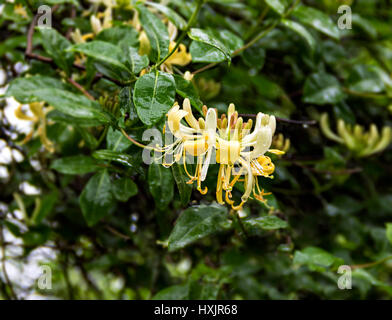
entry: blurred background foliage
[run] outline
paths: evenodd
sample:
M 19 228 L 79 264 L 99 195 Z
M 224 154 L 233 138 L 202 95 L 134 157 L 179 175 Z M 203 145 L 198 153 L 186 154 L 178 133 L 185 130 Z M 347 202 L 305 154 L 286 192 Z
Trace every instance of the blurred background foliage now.
M 157 62 L 153 42 L 149 56 L 140 54 L 140 31 L 145 30 L 167 45 L 167 16 L 178 28 L 178 38 L 197 6 L 197 1 L 160 1 L 161 7 L 148 2 L 52 0 L 2 0 L 0 23 L 0 83 L 1 87 L 0 183 L 0 298 L 129 299 L 390 299 L 392 295 L 392 152 L 389 145 L 392 107 L 392 2 L 388 0 L 264 0 L 209 0 L 203 4 L 194 25 L 216 40 L 220 48 L 186 35 L 183 41 L 193 61 L 185 66 L 177 65 L 162 75 L 175 80 L 175 85 L 162 100 L 167 112 L 174 100 L 190 97 L 195 109 L 204 103 L 223 112 L 232 101 L 243 114 L 269 113 L 285 119 L 312 120 L 316 123 L 279 121 L 274 145 L 287 151 L 283 157 L 275 157 L 276 172 L 274 180 L 264 179 L 262 185 L 273 194 L 268 197 L 268 207 L 250 199 L 238 216 L 214 202 L 217 166 L 211 166 L 206 183 L 210 192 L 204 197 L 186 183 L 181 166 L 166 169 L 156 164 L 149 166 L 141 161 L 142 150 L 123 137 L 118 128 L 123 128 L 140 142 L 142 131 L 150 125 L 161 130 L 164 118 L 140 120 L 139 97 L 133 95 L 135 82 Z M 28 31 L 39 6 L 44 4 L 52 8 L 53 31 L 35 30 L 30 52 L 28 46 Z M 352 270 L 352 290 L 340 290 L 337 285 L 339 265 L 350 265 Z M 36 281 L 40 275 L 39 265 L 49 265 L 52 271 L 52 290 L 40 289 Z M 352 12 L 352 29 L 338 29 L 340 5 L 350 5 Z M 181 77 L 187 70 L 195 75 L 191 82 Z M 141 22 L 135 23 L 136 4 Z M 244 48 L 254 38 L 253 46 Z

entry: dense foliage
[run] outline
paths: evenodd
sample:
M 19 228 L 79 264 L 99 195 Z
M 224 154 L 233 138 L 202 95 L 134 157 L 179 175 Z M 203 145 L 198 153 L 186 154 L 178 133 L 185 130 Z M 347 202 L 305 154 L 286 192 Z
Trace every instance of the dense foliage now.
M 82 1 L 70 0 L 2 0 L 0 21 L 1 107 L 0 298 L 5 299 L 31 297 L 32 292 L 46 297 L 68 299 L 152 299 L 387 299 L 392 297 L 392 196 L 391 171 L 392 53 L 392 3 L 388 0 L 208 0 L 173 0 L 153 1 L 107 0 Z M 270 155 L 275 165 L 274 179 L 258 178 L 267 193 L 265 203 L 250 198 L 238 212 L 214 201 L 219 165 L 211 164 L 204 184 L 209 189 L 204 196 L 188 180 L 183 166 L 176 164 L 168 168 L 156 163 L 146 164 L 142 159 L 143 149 L 137 143 L 150 144 L 143 134 L 147 128 L 163 132 L 167 113 L 176 101 L 181 105 L 185 97 L 189 99 L 196 118 L 203 114 L 203 104 L 224 114 L 232 102 L 246 121 L 261 112 L 277 116 L 277 128 L 272 148 L 286 151 L 285 155 Z M 39 262 L 50 267 L 53 276 L 51 289 L 40 288 L 35 278 L 27 284 L 21 279 L 29 276 L 29 269 L 23 268 L 40 248 L 48 249 L 51 257 L 41 256 Z M 352 273 L 352 289 L 340 290 L 338 284 L 340 265 L 349 265 Z M 238 202 L 245 189 L 237 183 L 231 194 Z M 51 28 L 45 17 L 51 11 Z M 19 128 L 21 122 L 28 124 L 28 130 Z

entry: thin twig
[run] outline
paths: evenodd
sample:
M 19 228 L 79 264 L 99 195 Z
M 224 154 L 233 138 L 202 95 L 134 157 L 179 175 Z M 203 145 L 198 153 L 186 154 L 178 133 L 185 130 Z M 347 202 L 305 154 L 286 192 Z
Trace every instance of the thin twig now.
M 128 236 L 120 232 L 112 227 L 108 225 L 105 225 L 105 227 L 108 231 L 117 236 L 125 240 L 129 240 L 132 239 Z
M 351 269 L 367 268 L 372 267 L 385 262 L 391 259 L 392 259 L 392 255 L 390 256 L 388 256 L 378 261 L 373 262 L 369 263 L 354 265 L 350 265 Z
M 91 100 L 95 100 L 95 98 L 82 86 L 74 80 L 72 78 L 68 78 L 67 81 L 80 91 L 88 98 Z

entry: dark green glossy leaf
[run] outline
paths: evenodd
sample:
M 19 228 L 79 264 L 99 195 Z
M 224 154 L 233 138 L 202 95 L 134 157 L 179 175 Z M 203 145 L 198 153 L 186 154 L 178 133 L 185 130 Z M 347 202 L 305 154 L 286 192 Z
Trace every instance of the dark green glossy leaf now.
M 63 36 L 53 28 L 38 28 L 41 34 L 42 38 L 42 44 L 45 50 L 58 66 L 69 74 L 70 72 L 70 68 L 73 62 L 73 53 L 65 51 L 71 46 L 71 44 L 68 39 Z
M 287 27 L 295 32 L 303 38 L 305 39 L 308 45 L 312 51 L 314 51 L 316 46 L 316 42 L 312 35 L 307 31 L 305 27 L 298 23 L 297 22 L 285 19 L 282 19 L 282 23 Z
M 148 1 L 147 2 L 148 6 L 149 5 L 166 15 L 169 20 L 180 29 L 182 30 L 186 27 L 187 23 L 177 12 L 170 8 L 164 5 Z
M 97 40 L 93 41 L 79 44 L 72 46 L 69 50 L 82 53 L 98 62 L 95 65 L 99 71 L 108 76 L 117 78 L 118 76 L 122 80 L 127 80 L 131 78 L 132 74 L 131 70 L 127 67 L 125 59 L 124 54 L 120 47 L 108 42 Z
M 192 192 L 192 185 L 187 183 L 189 181 L 189 177 L 186 174 L 184 168 L 180 165 L 176 163 L 175 162 L 172 166 L 172 171 L 174 179 L 178 188 L 182 205 L 185 206 L 189 203 Z
M 138 192 L 138 188 L 136 184 L 128 177 L 124 177 L 114 181 L 112 187 L 112 191 L 115 198 L 120 201 L 124 202 L 128 201 L 130 197 L 135 196 Z
M 211 205 L 202 205 L 191 207 L 184 211 L 177 220 L 174 228 L 169 237 L 169 251 L 174 251 L 182 248 L 200 239 L 212 234 L 218 233 L 227 229 L 230 225 L 227 215 L 227 211 L 225 207 L 213 204 Z
M 293 264 L 298 265 L 304 265 L 302 264 L 309 265 L 313 265 L 313 264 L 322 266 L 327 267 L 331 266 L 335 261 L 336 257 L 322 249 L 317 247 L 306 247 L 306 248 L 300 251 L 295 251 L 294 257 Z
M 281 0 L 265 0 L 266 4 L 270 7 L 276 12 L 281 15 L 283 15 L 285 11 L 285 2 Z
M 91 120 L 95 120 L 97 125 L 100 124 L 109 123 L 113 121 L 113 116 L 102 109 L 99 103 L 93 101 L 82 95 L 59 89 L 51 88 L 46 89 L 39 89 L 31 93 L 35 96 L 35 101 L 44 101 L 59 111 L 70 116 L 77 118 Z
M 115 161 L 120 163 L 125 166 L 132 167 L 134 167 L 135 162 L 135 158 L 130 155 L 111 150 L 106 150 L 102 149 L 104 150 L 98 150 L 93 153 L 93 157 L 96 159 L 100 160 Z
M 140 14 L 140 21 L 145 31 L 150 42 L 152 52 L 151 53 L 150 57 L 152 61 L 156 62 L 160 60 L 167 55 L 169 47 L 169 35 L 167 29 L 165 25 L 157 16 L 152 13 L 144 6 L 141 5 L 137 7 Z
M 37 204 L 33 213 L 32 216 L 31 220 L 33 224 L 39 224 L 52 212 L 55 205 L 58 200 L 58 196 L 60 195 L 56 191 L 49 194 L 45 195 L 41 198 L 37 198 L 36 204 Z
M 145 68 L 149 65 L 149 60 L 147 56 L 146 55 L 140 56 L 138 53 L 138 49 L 137 49 L 133 47 L 126 47 L 125 51 L 127 54 L 129 68 L 134 75 L 138 74 Z
M 107 144 L 107 148 L 112 150 L 115 151 L 120 152 L 124 151 L 129 148 L 132 144 L 132 142 L 128 139 L 118 130 L 112 129 L 114 128 L 109 128 L 106 138 Z
M 95 171 L 100 168 L 95 160 L 90 156 L 77 155 L 77 156 L 66 157 L 57 159 L 52 162 L 50 167 L 55 170 L 61 173 L 66 174 L 84 174 Z
M 108 42 L 116 46 L 124 45 L 136 48 L 139 46 L 138 33 L 133 27 L 126 25 L 120 25 L 122 26 L 117 26 L 109 28 L 106 28 L 99 32 L 95 38 L 97 40 Z
M 295 8 L 292 14 L 297 19 L 302 23 L 306 25 L 310 26 L 319 31 L 333 38 L 338 40 L 340 37 L 340 33 L 336 23 L 332 21 L 330 17 L 326 14 L 314 8 L 302 5 Z
M 107 170 L 104 170 L 92 176 L 84 188 L 79 199 L 79 200 L 83 215 L 88 225 L 89 226 L 93 226 L 104 217 L 114 210 L 114 204 L 115 204 L 111 190 L 111 182 Z
M 149 189 L 154 198 L 157 207 L 162 209 L 167 207 L 171 201 L 173 197 L 174 193 L 173 177 L 170 169 L 165 168 L 160 164 L 153 163 L 149 166 L 148 173 L 148 179 Z
M 223 53 L 225 57 L 226 60 L 230 61 L 231 59 L 231 54 L 228 48 L 220 41 L 216 39 L 216 37 L 209 32 L 208 31 L 196 28 L 192 28 L 188 33 L 188 35 L 192 40 L 204 43 L 217 49 Z
M 6 92 L 6 96 L 12 96 L 18 101 L 22 103 L 28 103 L 32 102 L 37 101 L 35 95 L 34 97 L 34 92 L 39 89 L 46 88 L 51 88 L 66 89 L 67 85 L 60 80 L 55 78 L 39 75 L 34 76 L 14 79 L 10 84 Z
M 257 228 L 265 230 L 274 230 L 278 229 L 287 228 L 288 226 L 287 222 L 275 216 L 264 216 L 262 217 L 254 218 L 243 220 L 243 224 L 247 227 L 252 228 Z
M 176 285 L 168 287 L 158 292 L 152 299 L 155 300 L 184 300 L 188 299 L 189 293 L 189 287 L 188 283 L 183 285 Z
M 133 100 L 140 119 L 143 123 L 150 126 L 159 121 L 168 111 L 174 105 L 175 93 L 175 83 L 172 75 L 159 71 L 155 71 L 142 76 L 136 82 L 133 95 Z
M 345 95 L 338 80 L 332 75 L 324 72 L 320 72 L 311 75 L 306 81 L 305 83 L 303 95 L 303 101 L 307 103 L 311 103 L 320 105 L 327 104 L 333 104 L 337 103 L 341 101 L 345 98 Z

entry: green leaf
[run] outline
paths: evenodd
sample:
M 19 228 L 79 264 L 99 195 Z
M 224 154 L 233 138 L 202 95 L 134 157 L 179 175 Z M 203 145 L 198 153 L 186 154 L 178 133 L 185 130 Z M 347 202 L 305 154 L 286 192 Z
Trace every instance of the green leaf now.
M 292 15 L 296 18 L 302 23 L 306 25 L 310 26 L 319 31 L 337 40 L 340 38 L 340 33 L 336 23 L 332 21 L 328 15 L 314 8 L 305 6 L 304 5 L 300 5 L 293 10 Z
M 203 62 L 214 63 L 226 61 L 226 57 L 224 53 L 213 46 L 202 42 L 193 41 L 190 47 L 190 51 L 192 58 L 192 62 Z M 231 32 L 227 30 L 208 30 L 209 35 L 218 41 L 226 47 L 232 56 L 233 52 L 242 47 L 244 44 L 243 40 Z
M 246 65 L 257 70 L 261 70 L 263 67 L 265 63 L 266 53 L 265 49 L 260 46 L 251 46 L 251 47 L 244 51 L 243 51 L 241 55 Z
M 392 223 L 386 223 L 386 236 L 390 243 L 391 245 L 392 243 Z
M 67 89 L 67 85 L 60 80 L 56 78 L 49 77 L 40 75 L 15 79 L 10 83 L 5 95 L 9 97 L 13 96 L 19 103 L 28 103 L 36 101 L 34 94 L 36 90 L 44 88 L 48 88 Z
M 172 9 L 164 5 L 148 1 L 145 3 L 166 15 L 169 20 L 181 30 L 185 29 L 187 23 L 184 18 L 183 18 L 176 12 Z
M 285 3 L 283 1 L 279 0 L 265 0 L 266 4 L 276 12 L 281 15 L 283 15 L 285 11 Z
M 322 72 L 318 72 L 320 73 L 315 73 L 308 77 L 305 83 L 303 95 L 303 101 L 307 103 L 311 103 L 320 105 L 327 104 L 334 104 L 342 101 L 345 97 L 345 95 L 338 80 L 333 75 Z
M 84 188 L 79 199 L 79 200 L 83 215 L 87 223 L 90 227 L 94 225 L 113 210 L 115 204 L 111 190 L 111 182 L 107 170 L 103 170 L 92 177 Z
M 293 263 L 295 265 L 319 265 L 325 267 L 329 267 L 335 262 L 337 258 L 331 254 L 320 248 L 316 247 L 307 247 L 300 251 L 295 251 Z
M 126 47 L 125 51 L 127 54 L 129 68 L 134 75 L 138 74 L 145 68 L 149 65 L 149 60 L 147 56 L 146 55 L 140 56 L 138 53 L 138 49 L 130 46 Z
M 385 90 L 385 85 L 382 79 L 376 69 L 371 66 L 367 65 L 355 65 L 351 71 L 349 76 L 347 80 L 347 84 L 349 89 L 356 92 L 367 93 L 379 93 Z
M 174 179 L 178 188 L 182 205 L 185 206 L 189 203 L 192 192 L 192 185 L 188 184 L 189 178 L 186 174 L 185 171 L 182 166 L 177 163 L 176 163 L 171 166 Z
M 132 98 L 132 88 L 130 87 L 125 87 L 121 89 L 121 90 L 118 97 L 119 103 L 118 101 L 118 106 L 120 110 L 121 114 L 121 116 L 118 122 L 118 125 L 122 128 L 124 128 L 129 125 L 131 126 L 139 121 L 139 118 L 137 114 L 136 109 L 133 103 Z
M 170 252 L 180 249 L 196 241 L 209 235 L 224 231 L 229 225 L 229 221 L 227 215 L 227 209 L 222 206 L 213 204 L 211 205 L 202 205 L 191 207 L 184 211 L 177 220 L 174 228 L 169 237 L 168 246 Z
M 174 192 L 173 183 L 174 185 L 173 177 L 170 169 L 165 168 L 160 164 L 153 163 L 149 166 L 148 173 L 148 177 L 149 189 L 154 198 L 155 203 L 158 208 L 166 208 L 173 198 Z
M 107 112 L 103 110 L 98 102 L 93 101 L 82 95 L 73 93 L 69 91 L 52 88 L 48 88 L 46 89 L 38 89 L 32 93 L 35 97 L 35 101 L 44 101 L 56 109 L 63 113 L 76 118 L 91 120 L 95 120 L 97 124 L 111 123 L 113 120 L 113 116 Z
M 115 161 L 121 163 L 122 165 L 134 168 L 136 162 L 135 158 L 130 155 L 111 150 L 107 150 L 103 149 L 102 150 L 98 150 L 93 153 L 92 156 L 96 159 L 100 160 Z
M 95 171 L 100 168 L 97 163 L 97 161 L 90 156 L 79 155 L 73 156 L 62 158 L 57 159 L 52 162 L 50 168 L 64 174 L 84 174 Z
M 131 78 L 132 74 L 131 70 L 126 66 L 124 59 L 124 54 L 121 48 L 108 42 L 97 40 L 86 42 L 86 43 L 77 44 L 68 49 L 68 50 L 82 53 L 98 62 L 95 65 L 100 72 L 110 77 L 120 77 L 121 80 L 127 80 Z
M 55 191 L 51 193 L 46 195 L 45 195 L 41 198 L 37 198 L 36 203 L 37 204 L 34 211 L 32 215 L 31 221 L 35 224 L 39 224 L 50 214 L 54 207 L 54 206 L 58 200 L 59 194 L 58 196 L 58 192 Z
M 42 44 L 45 50 L 49 55 L 53 59 L 57 66 L 64 70 L 68 75 L 70 72 L 70 68 L 73 62 L 73 53 L 65 51 L 71 46 L 71 44 L 68 39 L 63 36 L 53 28 L 38 28 L 42 37 Z
M 300 24 L 296 22 L 290 20 L 282 19 L 282 21 L 281 22 L 287 27 L 305 39 L 311 50 L 314 51 L 316 46 L 316 42 L 312 35 Z
M 189 286 L 187 282 L 186 284 L 182 285 L 177 285 L 171 286 L 160 291 L 151 299 L 153 300 L 185 300 L 189 298 Z
M 112 150 L 115 151 L 120 152 L 124 151 L 129 148 L 132 144 L 132 142 L 128 139 L 118 130 L 112 129 L 114 128 L 109 128 L 106 138 L 107 144 L 107 148 Z
M 146 125 L 151 126 L 160 120 L 169 110 L 173 106 L 175 98 L 175 82 L 172 75 L 160 71 L 156 71 L 144 75 L 137 80 L 133 94 L 133 98 L 136 109 L 140 119 Z
M 168 54 L 169 46 L 170 41 L 169 36 L 167 29 L 165 25 L 157 16 L 152 13 L 146 8 L 141 5 L 137 7 L 140 14 L 140 21 L 145 31 L 150 42 L 152 52 L 150 57 L 152 61 L 157 62 L 161 59 Z
M 99 32 L 95 38 L 97 40 L 108 42 L 116 46 L 126 45 L 131 47 L 138 48 L 139 44 L 139 40 L 138 39 L 139 35 L 137 30 L 130 26 L 126 25 L 122 25 L 120 26 L 115 26 L 110 28 L 106 28 Z
M 289 224 L 285 221 L 275 216 L 263 216 L 261 217 L 243 220 L 243 224 L 247 227 L 252 228 L 257 228 L 265 230 L 274 230 L 278 229 L 287 228 Z
M 138 188 L 136 184 L 128 177 L 124 177 L 114 181 L 112 188 L 112 191 L 115 198 L 120 201 L 125 202 L 129 200 L 129 198 L 137 194 L 138 192 Z
M 192 106 L 197 109 L 200 113 L 202 113 L 202 109 L 203 103 L 200 99 L 197 90 L 193 84 L 192 81 L 185 80 L 182 76 L 177 75 L 173 75 L 175 81 L 177 94 L 184 98 L 189 98 L 190 101 Z
M 217 49 L 223 53 L 226 59 L 226 60 L 231 61 L 231 54 L 229 50 L 223 43 L 216 39 L 216 37 L 209 32 L 208 31 L 196 28 L 192 28 L 188 33 L 188 35 L 192 40 L 204 43 Z

